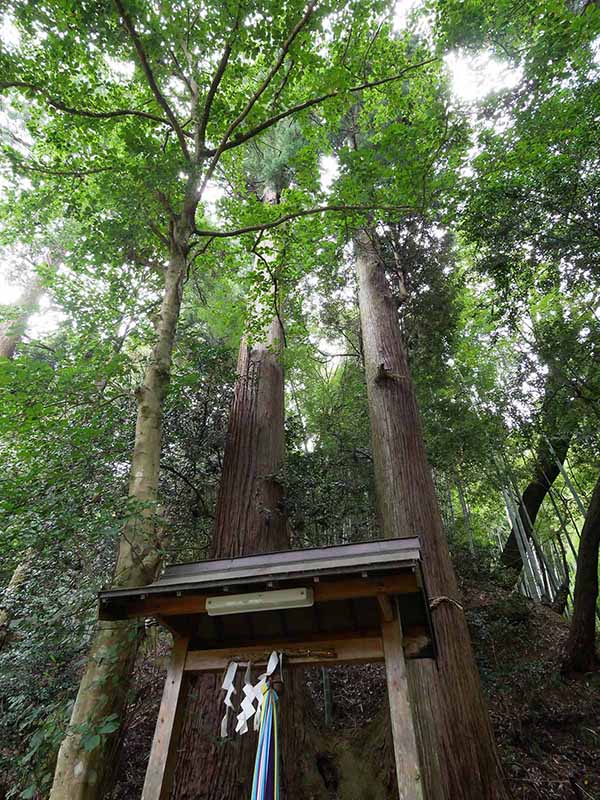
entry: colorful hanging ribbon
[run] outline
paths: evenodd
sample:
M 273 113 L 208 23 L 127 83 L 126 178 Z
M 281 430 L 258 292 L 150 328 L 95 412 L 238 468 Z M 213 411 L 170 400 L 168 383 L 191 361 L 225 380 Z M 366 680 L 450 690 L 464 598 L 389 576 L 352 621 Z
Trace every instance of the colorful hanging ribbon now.
M 279 666 L 279 680 L 283 679 L 282 668 L 282 660 L 283 654 L 273 651 L 270 656 L 266 670 L 258 679 L 257 683 L 253 686 L 251 675 L 251 662 L 247 663 L 244 677 L 243 698 L 240 711 L 237 717 L 236 733 L 245 734 L 248 730 L 248 722 L 254 715 L 254 729 L 259 731 L 259 735 L 254 772 L 251 800 L 280 800 L 280 790 L 277 719 L 278 695 L 271 685 L 271 677 Z M 224 677 L 222 688 L 225 692 L 225 713 L 221 725 L 221 737 L 227 737 L 229 710 L 234 708 L 231 697 L 237 692 L 234 685 L 238 664 L 231 661 Z
M 276 691 L 267 684 L 263 689 L 263 701 L 261 705 L 260 726 L 259 738 L 255 763 L 251 800 L 279 800 L 280 794 L 278 739 L 278 726 L 277 717 L 278 697 Z

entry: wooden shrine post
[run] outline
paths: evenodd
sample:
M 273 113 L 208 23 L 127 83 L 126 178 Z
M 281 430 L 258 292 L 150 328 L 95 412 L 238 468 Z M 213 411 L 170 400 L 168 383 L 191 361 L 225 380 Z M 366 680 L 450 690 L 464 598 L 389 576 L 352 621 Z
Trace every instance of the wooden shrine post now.
M 177 637 L 174 642 L 170 663 L 168 669 L 149 759 L 141 800 L 169 800 L 171 789 L 179 737 L 184 717 L 189 679 L 184 670 L 188 650 L 189 638 Z
M 415 731 L 410 701 L 400 616 L 397 607 L 389 598 L 379 596 L 379 600 L 382 619 L 381 627 L 386 673 L 397 780 L 400 800 L 423 800 L 424 796 Z

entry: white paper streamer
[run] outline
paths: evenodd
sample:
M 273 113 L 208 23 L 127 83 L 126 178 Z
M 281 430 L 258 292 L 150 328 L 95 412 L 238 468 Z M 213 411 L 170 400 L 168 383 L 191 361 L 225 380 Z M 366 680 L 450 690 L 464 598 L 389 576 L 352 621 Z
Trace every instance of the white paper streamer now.
M 258 730 L 260 723 L 260 711 L 264 696 L 263 690 L 267 683 L 268 678 L 280 667 L 281 672 L 283 654 L 273 651 L 269 658 L 266 671 L 260 675 L 256 684 L 252 685 L 251 668 L 251 662 L 247 663 L 244 678 L 243 692 L 244 696 L 240 705 L 240 711 L 237 717 L 235 732 L 242 735 L 248 731 L 248 721 L 254 716 L 254 730 Z M 236 692 L 234 683 L 238 662 L 230 662 L 221 688 L 227 692 L 224 701 L 226 707 L 224 716 L 221 725 L 221 735 L 224 739 L 227 735 L 227 729 L 229 709 L 234 707 L 231 698 Z
M 225 706 L 225 713 L 221 723 L 221 738 L 227 738 L 227 729 L 229 710 L 234 708 L 231 698 L 236 692 L 234 681 L 238 666 L 237 662 L 231 662 L 228 666 L 221 688 L 226 691 L 224 702 Z
M 277 652 L 273 651 L 270 656 L 267 667 L 265 675 L 270 676 L 274 672 L 278 665 L 279 661 L 279 657 Z
M 241 704 L 241 710 L 237 717 L 236 733 L 245 734 L 248 730 L 247 722 L 255 714 L 254 701 L 254 688 L 251 681 L 251 662 L 248 662 L 244 679 L 243 691 L 244 697 Z

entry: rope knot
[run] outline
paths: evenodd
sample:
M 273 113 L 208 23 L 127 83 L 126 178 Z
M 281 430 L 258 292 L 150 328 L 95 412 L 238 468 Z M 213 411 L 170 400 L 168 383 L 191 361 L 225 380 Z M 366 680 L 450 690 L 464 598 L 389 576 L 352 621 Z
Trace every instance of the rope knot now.
M 441 603 L 446 602 L 458 608 L 459 610 L 464 611 L 464 606 L 457 601 L 447 596 L 437 596 L 439 597 L 432 598 L 429 606 L 431 611 L 435 610 Z

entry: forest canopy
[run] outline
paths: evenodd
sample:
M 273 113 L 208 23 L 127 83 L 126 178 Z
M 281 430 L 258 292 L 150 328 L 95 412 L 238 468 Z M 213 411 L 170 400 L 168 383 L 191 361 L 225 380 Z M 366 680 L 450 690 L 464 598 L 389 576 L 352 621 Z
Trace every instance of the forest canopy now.
M 409 669 L 411 692 L 439 699 L 434 747 L 423 721 L 416 726 L 420 753 L 437 752 L 423 769 L 429 799 L 600 798 L 598 730 L 585 714 L 598 707 L 596 632 L 600 525 L 600 8 L 595 0 L 467 0 L 285 0 L 174 0 L 5 0 L 0 18 L 0 798 L 139 798 L 163 679 L 154 659 L 170 651 L 170 634 L 150 619 L 110 626 L 96 619 L 99 588 L 146 586 L 169 564 L 252 553 L 419 535 L 432 596 L 453 601 L 434 611 L 440 647 L 437 679 L 422 664 Z M 588 710 L 576 719 L 573 749 L 589 754 L 567 766 L 548 744 L 555 772 L 521 773 L 524 744 L 504 737 L 509 701 L 499 723 L 506 669 L 487 649 L 540 609 L 547 614 L 543 648 L 521 662 L 522 681 L 564 683 Z M 348 744 L 322 745 L 331 717 L 324 675 L 290 684 L 298 711 L 283 756 L 286 796 L 352 797 Z M 255 742 L 231 751 L 212 740 L 202 744 L 189 714 L 171 797 L 241 798 Z M 396 796 L 388 720 L 374 714 L 360 730 L 370 754 L 363 767 L 374 798 Z M 354 679 L 359 704 L 377 691 L 377 679 L 366 669 Z M 452 753 L 452 700 L 458 737 L 473 743 L 460 754 Z M 497 620 L 480 610 L 489 602 L 503 606 Z

